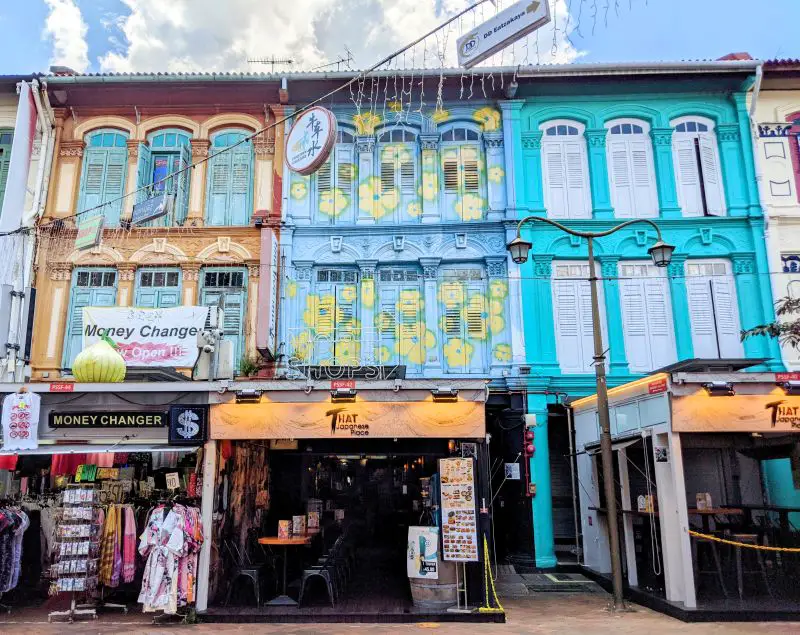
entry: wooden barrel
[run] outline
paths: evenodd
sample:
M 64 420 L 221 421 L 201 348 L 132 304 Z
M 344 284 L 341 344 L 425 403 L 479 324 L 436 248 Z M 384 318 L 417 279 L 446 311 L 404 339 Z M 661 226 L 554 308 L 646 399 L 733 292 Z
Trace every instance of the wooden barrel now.
M 409 578 L 413 603 L 416 608 L 438 611 L 442 611 L 457 604 L 456 563 L 439 561 L 438 566 L 438 579 L 414 578 Z

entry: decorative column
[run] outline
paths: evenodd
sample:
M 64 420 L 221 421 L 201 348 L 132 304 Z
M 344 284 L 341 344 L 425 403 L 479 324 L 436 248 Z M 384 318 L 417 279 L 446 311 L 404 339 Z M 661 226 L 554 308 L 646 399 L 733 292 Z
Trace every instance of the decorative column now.
M 654 164 L 658 194 L 660 215 L 661 219 L 673 219 L 681 217 L 681 209 L 678 201 L 674 163 L 672 152 L 672 144 L 673 128 L 653 128 L 650 133 L 653 145 Z
M 741 141 L 738 124 L 721 124 L 716 127 L 716 132 L 722 166 L 722 176 L 724 195 L 727 202 L 727 212 L 730 217 L 744 217 L 748 215 L 748 196 L 745 170 L 744 170 Z
M 254 139 L 255 168 L 254 173 L 254 204 L 253 217 L 269 217 L 273 207 L 273 162 L 275 154 L 275 140 L 267 137 L 267 133 L 265 132 Z
M 183 291 L 182 306 L 195 306 L 199 304 L 199 289 L 198 289 L 201 272 L 201 267 L 200 263 L 193 262 L 191 263 L 182 263 L 181 266 Z
M 751 125 L 747 100 L 748 92 L 735 92 L 731 98 L 736 107 L 737 119 L 742 157 L 742 169 L 746 194 L 748 202 L 750 216 L 759 217 L 763 216 L 763 211 L 761 207 L 759 191 L 755 165 L 755 156 L 752 137 Z
M 376 196 L 377 192 L 372 190 L 378 187 L 374 180 L 374 158 L 375 136 L 357 136 L 356 141 L 356 148 L 358 168 L 358 199 L 357 224 L 375 224 L 375 212 Z M 361 183 L 368 183 L 372 187 L 362 188 L 372 192 L 372 198 L 362 197 Z M 425 165 L 423 161 L 423 170 Z
M 545 216 L 546 212 L 544 201 L 544 195 L 542 173 L 541 139 L 544 134 L 540 131 L 523 132 L 521 145 L 524 159 L 520 173 L 513 175 L 517 184 L 517 205 L 520 216 L 527 214 Z M 522 209 L 525 205 L 529 210 Z
M 117 263 L 117 270 L 118 279 L 117 292 L 117 306 L 122 307 L 134 306 L 135 281 L 137 265 L 134 263 Z
M 502 130 L 492 132 L 485 132 L 483 135 L 485 146 L 487 185 L 488 221 L 501 221 L 505 219 L 506 213 L 506 183 L 507 173 L 504 166 L 504 140 Z
M 58 372 L 62 365 L 63 346 L 68 317 L 73 264 L 69 262 L 51 262 L 46 264 L 47 270 L 38 274 L 39 285 L 38 304 L 36 313 L 35 330 L 32 340 L 32 358 L 31 365 L 39 371 L 50 373 Z
M 58 155 L 57 169 L 56 176 L 48 201 L 48 216 L 59 218 L 71 215 L 80 210 L 77 209 L 78 204 L 83 155 L 86 143 L 82 140 L 65 140 L 60 142 Z
M 686 286 L 685 271 L 686 255 L 673 255 L 672 260 L 668 267 L 668 275 L 676 342 L 676 350 L 678 360 L 690 359 L 694 357 L 694 353 L 691 330 L 691 317 Z
M 190 193 L 189 208 L 186 221 L 186 225 L 192 227 L 202 227 L 204 224 L 205 212 L 204 214 L 206 183 L 206 178 L 208 162 L 203 162 L 192 169 L 190 185 Z M 209 156 L 210 141 L 207 139 L 191 139 L 192 162 L 194 163 Z
M 141 141 L 137 139 L 127 139 L 126 142 L 128 150 L 128 159 L 127 174 L 125 186 L 125 194 L 127 195 L 137 190 L 139 186 L 138 179 L 138 163 L 139 157 L 138 152 Z M 120 220 L 130 220 L 132 216 L 133 205 L 140 200 L 140 195 L 134 196 L 127 196 L 122 202 L 120 213 Z
M 436 345 L 427 351 L 425 366 L 423 372 L 425 377 L 439 377 L 443 374 L 440 353 L 442 346 L 441 338 L 442 334 L 439 324 L 439 306 L 437 297 L 438 285 L 438 269 L 441 262 L 441 258 L 420 258 L 419 262 L 423 271 L 424 283 L 424 294 L 425 328 L 436 334 Z
M 607 129 L 586 129 L 585 134 L 588 147 L 588 158 L 592 199 L 593 219 L 613 219 L 614 211 L 611 203 L 610 194 L 606 147 Z
M 763 311 L 762 290 L 769 290 L 769 285 L 760 285 L 757 279 L 757 271 L 755 259 L 750 255 L 735 256 L 733 258 L 733 268 L 740 319 L 741 328 L 745 330 L 757 325 L 774 321 L 775 317 L 771 310 L 767 312 Z M 780 365 L 776 368 L 767 368 L 771 370 L 783 370 L 780 348 L 777 339 L 764 337 L 750 337 L 743 342 L 745 357 L 750 358 L 765 358 Z
M 376 354 L 377 346 L 375 320 L 375 302 L 376 298 L 375 279 L 377 260 L 357 260 L 356 263 L 360 270 L 361 284 L 360 312 L 361 330 L 361 350 L 360 357 L 362 365 L 380 364 Z
M 554 546 L 553 514 L 551 476 L 549 455 L 547 395 L 532 394 L 528 396 L 528 413 L 536 416 L 534 446 L 536 451 L 530 461 L 531 482 L 535 487 L 535 492 L 532 498 L 533 529 L 536 566 L 542 568 L 554 568 L 557 564 Z
M 561 374 L 557 354 L 552 292 L 552 255 L 533 255 L 525 274 L 533 279 L 524 280 L 522 285 L 523 295 L 527 300 L 524 304 L 525 310 L 525 339 L 529 362 L 532 367 L 532 373 L 548 376 Z
M 489 365 L 491 377 L 504 377 L 504 371 L 507 375 L 512 363 L 511 356 L 506 354 L 507 350 L 510 354 L 510 332 L 508 316 L 509 303 L 508 294 L 508 274 L 506 266 L 507 256 L 485 256 L 485 263 L 486 269 L 489 280 L 489 288 L 487 296 L 489 315 L 496 315 L 497 309 L 502 308 L 501 316 L 504 322 L 504 326 L 500 332 L 495 333 L 490 330 L 489 341 Z
M 608 340 L 607 345 L 609 349 L 610 375 L 628 375 L 629 371 L 625 350 L 623 318 L 622 314 L 618 279 L 619 275 L 618 267 L 619 257 L 613 256 L 598 256 L 601 268 Z
M 256 354 L 256 340 L 259 291 L 261 268 L 259 260 L 247 260 L 245 264 L 248 270 L 247 309 L 245 320 L 245 346 L 244 355 L 249 356 Z
M 519 366 L 528 365 L 525 346 L 526 340 L 524 331 L 525 323 L 522 300 L 523 294 L 521 276 L 523 268 L 515 264 L 508 255 L 507 265 L 508 275 L 508 302 L 510 314 L 510 333 L 512 353 L 513 375 L 519 374 Z M 507 245 L 516 235 L 516 222 L 506 221 L 505 226 L 505 241 Z M 524 270 L 528 270 L 527 264 Z
M 419 136 L 422 169 L 421 180 L 422 216 L 420 221 L 424 224 L 435 224 L 441 221 L 440 199 L 440 192 L 443 184 L 439 183 L 439 146 L 440 138 L 439 134 L 429 133 L 424 133 Z
M 533 179 L 525 179 L 525 168 L 521 118 L 522 109 L 524 104 L 524 100 L 507 100 L 499 103 L 502 114 L 504 142 L 503 146 L 505 177 L 506 206 L 506 219 L 510 220 L 520 218 L 528 214 L 528 202 L 525 196 L 525 184 Z M 541 171 L 534 173 L 539 180 Z

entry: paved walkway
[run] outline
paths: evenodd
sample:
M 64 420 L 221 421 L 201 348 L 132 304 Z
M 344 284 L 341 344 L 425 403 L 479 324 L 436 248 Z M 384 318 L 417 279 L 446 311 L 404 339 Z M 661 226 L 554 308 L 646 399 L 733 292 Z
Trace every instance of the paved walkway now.
M 507 624 L 466 624 L 347 625 L 304 624 L 300 625 L 244 624 L 213 624 L 161 627 L 153 625 L 146 615 L 109 615 L 98 621 L 70 624 L 49 624 L 40 621 L 24 622 L 24 614 L 6 616 L 0 614 L 0 633 L 11 635 L 102 634 L 147 634 L 160 632 L 170 634 L 215 635 L 269 633 L 288 635 L 337 635 L 386 634 L 436 631 L 439 635 L 505 634 L 514 635 L 565 633 L 583 635 L 608 634 L 618 635 L 705 634 L 800 634 L 800 623 L 739 623 L 687 624 L 638 606 L 629 612 L 613 615 L 607 611 L 608 596 L 600 594 L 547 593 L 506 600 Z

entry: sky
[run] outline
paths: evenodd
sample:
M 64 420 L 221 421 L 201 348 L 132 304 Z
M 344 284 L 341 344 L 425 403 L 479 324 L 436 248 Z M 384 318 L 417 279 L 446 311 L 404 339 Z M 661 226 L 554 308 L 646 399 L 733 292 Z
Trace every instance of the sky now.
M 307 70 L 353 53 L 352 68 L 364 68 L 476 1 L 461 0 L 0 0 L 0 74 L 43 72 L 52 64 L 66 65 L 83 72 L 186 71 L 269 71 L 268 65 L 248 63 L 248 58 L 274 57 L 294 60 L 294 64 L 279 69 Z M 800 18 L 800 0 L 625 0 L 550 0 L 553 20 L 548 26 L 490 60 L 502 64 L 713 59 L 731 52 L 748 52 L 756 58 L 800 57 L 800 39 L 796 33 Z M 453 65 L 457 36 L 493 15 L 496 9 L 488 2 L 396 61 L 401 68 Z M 497 0 L 499 7 L 509 6 L 513 0 Z

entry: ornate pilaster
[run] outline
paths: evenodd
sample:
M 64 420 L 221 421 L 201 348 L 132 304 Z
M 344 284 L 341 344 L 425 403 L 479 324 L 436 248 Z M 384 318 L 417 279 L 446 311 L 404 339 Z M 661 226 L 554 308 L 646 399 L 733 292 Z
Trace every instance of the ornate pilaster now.
M 128 155 L 129 161 L 137 162 L 138 158 L 139 144 L 140 146 L 141 141 L 136 139 L 127 139 L 126 143 L 128 151 Z
M 57 281 L 70 281 L 72 276 L 73 263 L 69 262 L 53 262 L 48 265 L 48 272 L 50 280 Z
M 752 157 L 744 158 L 742 150 L 742 139 L 738 123 L 731 123 L 727 124 L 718 124 L 715 129 L 722 164 L 723 192 L 723 200 L 727 202 L 727 215 L 743 217 L 748 215 L 749 204 L 748 199 L 747 176 L 745 162 L 750 161 Z
M 599 256 L 603 289 L 603 296 L 605 303 L 606 328 L 608 335 L 610 375 L 623 375 L 629 373 L 625 349 L 623 317 L 619 287 L 619 274 L 618 269 L 619 257 L 613 256 Z
M 190 227 L 202 227 L 204 224 L 204 212 L 207 170 L 208 166 L 207 162 L 202 162 L 191 170 L 190 187 L 189 208 L 186 220 L 186 225 Z M 210 141 L 207 139 L 191 139 L 192 163 L 197 162 L 209 156 Z
M 70 158 L 82 158 L 86 145 L 83 140 L 62 140 L 59 149 L 59 157 Z
M 419 138 L 421 152 L 422 170 L 421 180 L 422 184 L 422 215 L 421 222 L 425 224 L 438 223 L 441 217 L 439 204 L 442 184 L 438 182 L 439 166 L 439 146 L 440 138 L 438 134 L 422 134 Z
M 591 196 L 592 200 L 593 217 L 597 219 L 613 219 L 614 213 L 610 196 L 608 168 L 606 148 L 607 130 L 603 129 L 588 129 L 584 132 L 587 141 Z
M 420 266 L 423 272 L 423 284 L 425 327 L 435 333 L 441 333 L 438 328 L 439 320 L 439 304 L 437 299 L 438 283 L 438 270 L 441 263 L 441 258 L 424 257 L 419 259 Z M 426 355 L 425 366 L 423 370 L 424 375 L 428 377 L 436 377 L 441 376 L 442 370 L 440 351 L 443 342 L 437 341 L 436 345 L 428 350 Z
M 197 303 L 199 296 L 199 292 L 198 288 L 201 275 L 201 267 L 200 263 L 192 262 L 181 264 L 181 268 L 183 283 L 183 306 L 191 306 Z
M 356 137 L 356 147 L 358 171 L 358 177 L 360 182 L 371 182 L 370 180 L 374 174 L 374 163 L 375 135 L 361 135 Z M 357 212 L 357 224 L 375 224 L 374 206 L 376 201 L 365 201 L 359 200 Z
M 485 132 L 483 136 L 485 148 L 487 175 L 487 196 L 488 208 L 487 221 L 501 221 L 505 219 L 507 203 L 506 182 L 508 175 L 506 165 L 504 147 L 504 131 Z
M 210 141 L 207 139 L 196 139 L 194 138 L 190 140 L 192 156 L 193 160 L 205 158 L 209 156 Z
M 675 330 L 677 358 L 681 360 L 694 358 L 694 351 L 691 330 L 691 321 L 686 284 L 686 275 L 685 268 L 687 257 L 683 255 L 673 255 L 671 262 L 668 266 L 667 271 Z
M 519 268 L 522 279 L 522 296 L 525 300 L 525 323 L 529 325 L 525 334 L 525 341 L 528 360 L 534 373 L 548 375 L 559 375 L 560 371 L 556 343 L 552 290 L 552 255 L 532 255 L 530 269 L 525 266 Z
M 134 263 L 117 263 L 117 270 L 118 279 L 117 288 L 117 305 L 121 307 L 133 306 L 134 300 L 134 294 L 137 265 Z
M 483 259 L 485 260 L 487 274 L 490 279 L 498 278 L 507 279 L 507 256 L 487 256 Z
M 360 292 L 361 348 L 361 356 L 362 364 L 372 364 L 377 357 L 378 347 L 376 328 L 374 329 L 376 309 L 376 288 L 375 277 L 378 260 L 357 260 L 356 264 L 359 268 L 361 281 Z
M 679 218 L 681 214 L 681 209 L 678 201 L 675 180 L 674 163 L 672 153 L 672 146 L 673 128 L 652 128 L 650 133 L 653 145 L 654 165 L 656 176 L 660 216 L 664 218 Z

